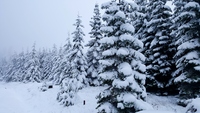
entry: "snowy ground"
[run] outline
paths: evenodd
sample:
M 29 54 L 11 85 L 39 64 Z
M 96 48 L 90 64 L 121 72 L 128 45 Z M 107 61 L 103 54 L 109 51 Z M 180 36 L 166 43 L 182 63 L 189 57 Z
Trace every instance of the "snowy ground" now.
M 0 113 L 94 113 L 98 111 L 95 109 L 97 105 L 96 95 L 105 88 L 101 87 L 95 87 L 97 88 L 92 87 L 86 88 L 80 91 L 78 94 L 80 97 L 75 105 L 70 107 L 64 107 L 57 102 L 56 99 L 57 93 L 60 87 L 56 86 L 52 89 L 48 89 L 48 90 L 44 92 L 40 91 L 40 86 L 41 88 L 42 84 L 34 83 L 22 84 L 24 83 L 0 83 Z M 152 94 L 148 95 L 147 101 L 152 104 L 152 105 L 157 112 L 152 111 L 152 113 L 184 113 L 186 109 L 175 104 L 177 98 L 173 97 L 163 97 L 152 95 L 150 95 Z M 143 111 L 139 113 L 151 113 L 150 111 L 146 112 Z M 83 100 L 85 100 L 87 105 L 83 105 Z

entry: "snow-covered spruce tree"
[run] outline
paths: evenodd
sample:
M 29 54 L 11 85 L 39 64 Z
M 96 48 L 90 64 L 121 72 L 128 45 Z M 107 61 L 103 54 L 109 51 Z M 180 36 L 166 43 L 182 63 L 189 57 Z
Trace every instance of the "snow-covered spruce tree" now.
M 8 65 L 8 70 L 7 68 L 8 72 L 7 70 L 5 81 L 7 82 L 9 82 L 13 81 L 14 77 L 15 79 L 15 73 L 17 69 L 16 70 L 17 64 L 17 54 L 16 53 L 10 57 Z
M 138 39 L 142 39 L 142 37 L 145 25 L 144 22 L 146 15 L 146 10 L 147 0 L 134 0 L 135 4 L 131 4 L 133 5 L 132 7 L 131 20 L 133 25 L 135 29 L 135 34 L 137 35 L 135 35 Z
M 40 64 L 36 49 L 35 48 L 35 43 L 32 48 L 32 50 L 29 54 L 28 58 L 29 58 L 25 65 L 26 72 L 25 73 L 27 74 L 25 74 L 23 82 L 41 82 L 41 71 L 39 65 L 40 67 Z
M 145 102 L 146 96 L 146 91 L 144 86 L 145 82 L 146 75 L 144 73 L 147 67 L 143 63 L 145 60 L 145 56 L 141 52 L 137 51 L 143 47 L 143 43 L 138 39 L 134 37 L 134 28 L 130 22 L 129 14 L 129 10 L 132 6 L 131 3 L 122 0 L 118 2 L 114 1 L 109 2 L 102 5 L 102 9 L 105 9 L 105 13 L 102 18 L 106 23 L 101 29 L 105 36 L 101 40 L 102 58 L 100 62 L 103 66 L 102 72 L 99 74 L 100 78 L 104 83 L 108 85 L 108 88 L 103 91 L 97 96 L 99 105 L 97 107 L 99 113 L 134 113 L 137 111 L 143 110 L 150 106 Z
M 50 71 L 51 72 L 47 78 L 45 79 L 48 81 L 52 81 L 53 83 L 54 79 L 54 74 L 56 73 L 54 73 L 56 69 L 57 69 L 60 62 L 59 59 L 58 51 L 56 46 L 54 43 L 53 48 L 50 54 L 52 65 L 52 67 Z
M 54 84 L 61 85 L 63 79 L 67 77 L 69 73 L 68 72 L 69 67 L 70 65 L 69 61 L 68 56 L 72 48 L 72 46 L 70 40 L 70 35 L 69 35 L 66 41 L 66 45 L 65 43 L 63 47 L 62 46 L 62 51 L 61 49 L 59 54 L 61 54 L 53 60 L 56 60 L 57 62 L 54 68 L 52 69 L 56 69 L 54 71 Z
M 4 80 L 3 79 L 3 61 L 4 60 L 0 59 L 0 81 Z
M 12 81 L 16 81 L 19 82 L 23 81 L 23 75 L 24 75 L 26 70 L 25 69 L 25 65 L 26 61 L 24 52 L 23 51 L 18 55 L 17 56 L 17 63 L 16 67 L 15 74 Z
M 172 39 L 173 39 L 170 34 L 171 32 L 169 27 L 173 24 L 170 20 L 171 14 L 171 9 L 169 6 L 165 5 L 167 1 L 168 0 L 150 0 L 147 6 L 147 13 L 146 15 L 148 16 L 144 31 L 145 31 L 142 39 L 145 45 L 145 47 L 143 51 L 147 58 L 146 60 L 147 72 L 147 78 L 146 85 L 147 91 L 154 92 L 161 94 L 168 93 L 173 93 L 175 89 L 173 89 L 174 87 L 172 81 L 173 78 L 172 73 L 174 72 L 175 68 L 175 64 L 173 58 L 173 57 L 175 53 L 175 47 L 172 46 Z
M 65 106 L 69 106 L 74 105 L 76 98 L 77 100 L 77 95 L 76 95 L 78 91 L 87 85 L 88 85 L 88 82 L 86 78 L 87 72 L 86 74 L 87 65 L 87 61 L 85 56 L 83 53 L 83 44 L 82 46 L 83 40 L 83 36 L 85 35 L 82 30 L 83 27 L 82 22 L 80 18 L 80 16 L 78 16 L 77 20 L 76 18 L 76 23 L 73 25 L 76 26 L 76 30 L 72 33 L 73 35 L 73 41 L 74 43 L 69 53 L 67 58 L 70 66 L 69 65 L 65 73 L 67 76 L 64 78 L 63 78 L 60 92 L 58 93 L 57 100 L 62 104 Z
M 23 56 L 20 52 L 20 54 L 16 54 L 16 52 L 10 59 L 9 65 L 7 69 L 5 70 L 8 70 L 6 75 L 6 79 L 4 79 L 8 82 L 15 81 L 13 82 L 21 81 L 22 79 L 22 74 L 23 76 L 22 70 L 24 70 L 23 67 L 24 69 L 24 64 L 25 62 L 23 60 Z
M 49 50 L 50 51 L 46 51 L 48 50 L 43 48 L 43 50 L 38 52 L 39 64 L 40 64 L 41 76 L 41 80 L 43 81 L 47 81 L 48 79 L 48 78 L 52 72 L 51 72 L 53 65 L 52 58 L 52 54 L 56 54 L 54 53 L 53 53 Z
M 176 65 L 177 69 L 175 73 L 176 77 L 175 82 L 179 84 L 180 85 L 179 89 L 179 93 L 182 98 L 192 98 L 199 97 L 200 95 L 200 1 L 198 0 L 176 0 L 178 1 L 174 1 L 174 3 L 176 7 L 175 9 L 173 21 L 176 28 L 174 32 L 171 34 L 174 34 L 177 38 L 176 44 L 177 46 L 177 52 L 175 56 L 177 60 Z
M 8 66 L 8 60 L 7 62 L 6 58 L 2 58 L 0 64 L 0 81 L 5 81 L 7 76 Z
M 45 76 L 45 71 L 46 65 L 45 67 L 46 63 L 47 52 L 43 47 L 43 50 L 39 50 L 38 53 L 39 66 L 41 73 L 41 79 L 43 80 Z
M 4 75 L 4 69 L 3 64 L 3 60 L 1 58 L 0 63 L 0 81 L 3 81 Z M 4 66 L 5 66 L 5 65 L 4 64 Z
M 92 21 L 90 21 L 90 25 L 92 28 L 91 32 L 88 34 L 92 35 L 89 37 L 93 38 L 88 42 L 89 43 L 85 46 L 89 47 L 87 53 L 87 57 L 88 67 L 87 72 L 88 76 L 87 77 L 89 80 L 89 84 L 92 86 L 97 86 L 101 84 L 101 81 L 100 83 L 98 75 L 100 68 L 99 60 L 101 56 L 100 46 L 100 42 L 99 42 L 102 37 L 101 30 L 100 32 L 101 24 L 101 16 L 99 10 L 99 6 L 100 5 L 96 4 L 94 10 L 94 16 L 92 17 Z
M 60 78 L 62 71 L 62 70 L 61 66 L 62 68 L 61 64 L 64 56 L 62 55 L 64 55 L 63 52 L 63 47 L 60 47 L 58 54 L 55 55 L 53 59 L 54 64 L 52 68 L 52 72 L 50 76 L 52 76 L 48 79 L 53 80 L 53 84 L 57 85 L 61 84 L 61 78 Z

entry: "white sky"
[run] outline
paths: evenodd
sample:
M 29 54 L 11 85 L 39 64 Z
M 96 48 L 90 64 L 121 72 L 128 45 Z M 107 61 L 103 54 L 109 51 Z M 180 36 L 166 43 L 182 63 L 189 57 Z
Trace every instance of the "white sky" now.
M 78 12 L 82 16 L 82 20 L 85 27 L 83 30 L 86 35 L 85 42 L 90 39 L 88 33 L 90 30 L 89 22 L 93 15 L 93 11 L 95 3 L 101 4 L 110 0 L 0 0 L 0 57 L 10 55 L 16 52 L 21 52 L 22 50 L 26 51 L 26 50 L 31 48 L 35 41 L 37 48 L 52 48 L 55 43 L 58 48 L 63 44 L 64 44 L 69 32 L 73 32 L 75 29 L 74 25 Z M 130 1 L 132 0 L 127 0 Z

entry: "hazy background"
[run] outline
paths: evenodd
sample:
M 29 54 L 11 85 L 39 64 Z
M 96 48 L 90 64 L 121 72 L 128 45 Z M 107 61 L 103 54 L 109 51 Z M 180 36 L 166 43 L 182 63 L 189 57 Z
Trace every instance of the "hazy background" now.
M 89 37 L 88 33 L 90 30 L 89 22 L 94 14 L 93 15 L 93 11 L 95 3 L 101 4 L 110 0 L 0 0 L 0 58 L 6 56 L 11 56 L 14 52 L 18 52 L 30 50 L 35 41 L 37 49 L 42 48 L 52 48 L 55 43 L 58 48 L 65 43 L 65 41 L 68 36 L 68 32 L 72 33 L 75 29 L 74 24 L 78 14 L 79 13 L 82 17 L 83 24 L 85 27 L 83 30 L 86 35 L 85 42 L 89 41 Z M 126 1 L 132 1 L 128 0 Z

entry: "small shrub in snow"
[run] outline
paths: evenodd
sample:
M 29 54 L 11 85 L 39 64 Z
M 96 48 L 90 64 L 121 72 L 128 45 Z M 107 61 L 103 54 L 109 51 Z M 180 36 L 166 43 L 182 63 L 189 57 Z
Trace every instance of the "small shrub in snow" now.
M 41 88 L 39 89 L 42 91 L 47 91 L 45 90 L 49 89 L 53 88 L 53 84 L 50 82 L 44 82 Z
M 183 99 L 185 100 L 180 100 L 176 103 L 179 105 L 185 107 L 190 103 L 191 103 L 192 100 L 190 99 L 187 100 Z

